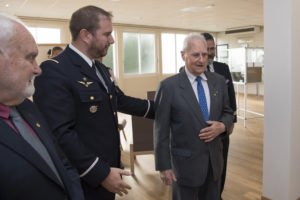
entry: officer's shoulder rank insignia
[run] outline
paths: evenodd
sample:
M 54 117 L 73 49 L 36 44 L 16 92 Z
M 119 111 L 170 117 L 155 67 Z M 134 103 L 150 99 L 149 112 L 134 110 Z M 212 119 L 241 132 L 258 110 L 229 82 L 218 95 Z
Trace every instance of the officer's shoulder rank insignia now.
M 54 59 L 51 59 L 51 58 L 47 60 L 54 62 L 58 64 L 60 62 Z
M 91 113 L 96 113 L 98 109 L 98 108 L 99 107 L 94 105 L 90 107 L 89 110 Z
M 90 87 L 88 86 L 94 82 L 88 82 L 86 77 L 83 77 L 83 81 L 76 81 L 79 83 L 85 86 L 86 87 Z

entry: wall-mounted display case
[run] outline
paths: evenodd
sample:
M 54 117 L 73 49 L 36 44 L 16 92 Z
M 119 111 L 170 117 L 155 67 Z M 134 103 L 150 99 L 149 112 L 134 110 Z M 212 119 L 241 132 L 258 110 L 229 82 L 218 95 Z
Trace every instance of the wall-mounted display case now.
M 264 117 L 264 114 L 255 112 L 247 109 L 247 84 L 256 84 L 256 92 L 258 97 L 259 83 L 263 82 L 264 55 L 264 48 L 250 48 L 244 47 L 242 48 L 234 48 L 228 50 L 228 62 L 230 69 L 233 81 L 235 85 L 237 96 L 236 94 L 237 100 L 237 117 L 244 120 L 244 127 L 246 127 L 246 120 L 252 118 L 256 117 L 248 117 L 246 113 L 251 113 L 257 115 L 255 116 Z M 243 85 L 244 93 L 243 97 L 244 101 L 244 107 L 242 108 L 240 107 L 239 98 L 239 87 Z M 242 111 L 242 116 L 240 112 L 240 111 Z
M 263 82 L 263 78 L 264 56 L 264 49 L 262 48 L 250 48 L 245 47 L 241 48 L 236 48 L 230 49 L 228 50 L 229 54 L 228 62 L 232 76 L 234 82 L 251 83 L 256 83 Z

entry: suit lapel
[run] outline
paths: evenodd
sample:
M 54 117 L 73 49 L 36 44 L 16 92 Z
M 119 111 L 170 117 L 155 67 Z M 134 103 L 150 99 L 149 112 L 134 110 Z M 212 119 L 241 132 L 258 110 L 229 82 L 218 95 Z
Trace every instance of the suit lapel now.
M 224 74 L 223 69 L 223 67 L 221 67 L 216 63 L 218 62 L 213 62 L 214 70 L 216 73 L 220 74 Z
M 66 53 L 68 54 L 71 61 L 73 65 L 80 68 L 80 71 L 84 76 L 88 77 L 99 84 L 104 90 L 106 90 L 102 83 L 95 72 L 82 57 L 75 52 L 71 49 L 70 50 L 69 45 L 66 49 Z
M 205 123 L 205 120 L 202 113 L 200 106 L 196 97 L 194 91 L 188 78 L 185 71 L 183 69 L 181 73 L 180 71 L 179 77 L 180 83 L 179 82 L 180 87 L 182 90 L 181 94 L 182 96 L 185 100 L 187 104 L 190 107 L 191 113 L 192 111 L 199 120 L 201 122 Z
M 58 184 L 63 187 L 52 170 L 50 168 L 48 165 L 34 149 L 19 135 L 1 119 L 1 125 L 4 129 L 3 133 L 5 136 L 5 138 L 2 137 L 2 141 L 14 151 L 23 157 L 31 163 L 43 173 L 51 179 Z M 48 151 L 52 159 L 54 164 L 55 164 L 52 153 L 53 149 L 49 143 L 50 138 L 46 137 L 44 128 L 42 124 L 32 115 L 32 113 L 22 108 L 22 103 L 20 107 L 19 105 L 17 108 L 23 118 L 32 128 L 39 137 L 41 141 L 44 145 Z

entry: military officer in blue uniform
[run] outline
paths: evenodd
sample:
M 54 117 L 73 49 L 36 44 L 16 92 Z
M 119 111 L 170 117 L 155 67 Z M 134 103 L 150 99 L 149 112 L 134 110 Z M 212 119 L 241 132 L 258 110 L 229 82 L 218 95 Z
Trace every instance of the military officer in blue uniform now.
M 126 194 L 130 186 L 121 179 L 121 175 L 130 175 L 129 171 L 120 170 L 120 141 L 118 127 L 117 111 L 123 112 L 129 114 L 150 118 L 154 118 L 153 102 L 127 96 L 116 86 L 108 70 L 104 65 L 97 61 L 98 58 L 105 56 L 110 45 L 114 43 L 112 36 L 112 24 L 111 20 L 112 16 L 109 12 L 94 6 L 86 6 L 73 13 L 70 22 L 70 29 L 72 36 L 72 43 L 60 54 L 54 58 L 46 61 L 41 64 L 43 73 L 35 81 L 36 92 L 33 97 L 34 101 L 38 106 L 46 118 L 52 130 L 59 142 L 62 148 L 79 173 L 81 178 L 86 200 L 106 200 L 115 198 L 115 193 L 121 195 Z

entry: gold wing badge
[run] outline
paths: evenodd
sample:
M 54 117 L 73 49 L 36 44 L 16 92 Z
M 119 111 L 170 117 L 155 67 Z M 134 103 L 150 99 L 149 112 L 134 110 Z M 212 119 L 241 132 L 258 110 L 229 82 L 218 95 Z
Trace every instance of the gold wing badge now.
M 90 85 L 94 82 L 89 82 L 85 80 L 87 80 L 84 76 L 83 81 L 76 81 L 79 83 L 85 86 L 85 87 L 89 87 L 89 85 Z

